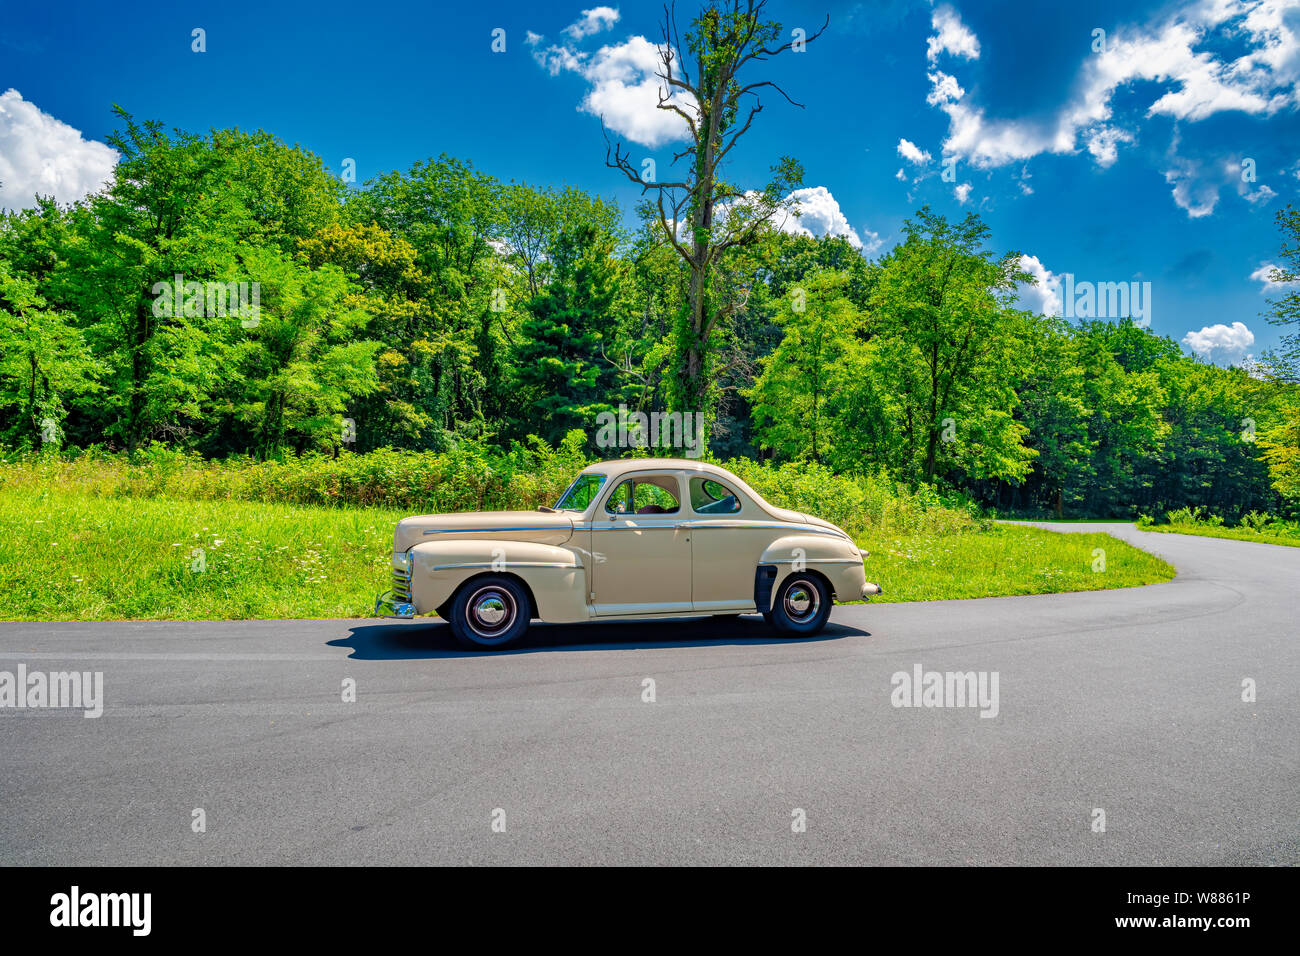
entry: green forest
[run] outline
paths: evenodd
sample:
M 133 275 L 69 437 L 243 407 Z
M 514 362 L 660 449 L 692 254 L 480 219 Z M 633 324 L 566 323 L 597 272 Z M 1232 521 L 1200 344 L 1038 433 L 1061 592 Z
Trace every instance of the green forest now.
M 1283 348 L 1244 369 L 1208 365 L 1129 320 L 1067 320 L 1027 312 L 1016 293 L 1033 279 L 1019 268 L 1020 250 L 992 248 L 989 229 L 974 213 L 954 222 L 928 207 L 916 209 L 896 246 L 870 259 L 842 238 L 813 238 L 777 229 L 783 200 L 803 179 L 797 159 L 782 157 L 767 184 L 730 184 L 718 171 L 744 120 L 726 100 L 739 80 L 704 72 L 720 91 L 702 112 L 695 150 L 674 199 L 642 182 L 645 201 L 632 211 L 580 190 L 494 178 L 464 159 L 442 154 L 360 184 L 347 184 L 311 152 L 260 131 L 183 132 L 118 111 L 116 177 L 101 192 L 68 207 L 49 201 L 0 217 L 0 442 L 7 457 L 108 449 L 132 456 L 159 445 L 218 460 L 240 455 L 261 461 L 311 453 L 337 457 L 387 449 L 443 453 L 467 446 L 491 454 L 542 443 L 555 448 L 576 431 L 588 457 L 682 453 L 680 448 L 601 448 L 596 441 L 600 415 L 618 410 L 695 412 L 704 423 L 709 456 L 818 464 L 837 474 L 877 478 L 958 496 L 1003 514 L 1130 517 L 1194 508 L 1236 522 L 1253 513 L 1293 517 L 1300 506 L 1300 292 L 1278 297 L 1267 318 L 1283 328 Z M 1279 283 L 1300 279 L 1300 210 L 1278 214 Z M 604 163 L 636 183 L 640 175 L 615 146 Z

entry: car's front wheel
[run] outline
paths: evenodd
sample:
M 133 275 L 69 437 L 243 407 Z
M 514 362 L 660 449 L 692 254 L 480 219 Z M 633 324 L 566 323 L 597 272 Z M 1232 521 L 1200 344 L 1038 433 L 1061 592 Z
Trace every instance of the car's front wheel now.
M 515 580 L 500 575 L 473 579 L 462 587 L 451 604 L 449 622 L 453 633 L 460 645 L 473 649 L 500 649 L 518 641 L 528 629 L 530 621 L 530 602 L 522 586 Z
M 822 630 L 829 617 L 832 603 L 830 593 L 824 581 L 817 575 L 802 573 L 794 573 L 778 589 L 770 615 L 769 623 L 780 633 L 795 636 L 811 636 Z

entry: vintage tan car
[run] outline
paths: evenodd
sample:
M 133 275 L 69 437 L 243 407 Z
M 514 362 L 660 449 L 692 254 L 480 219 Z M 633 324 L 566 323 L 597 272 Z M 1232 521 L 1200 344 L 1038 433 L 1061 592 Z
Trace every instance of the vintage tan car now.
M 533 619 L 556 623 L 736 615 L 758 612 L 781 634 L 807 636 L 822 630 L 834 600 L 860 600 L 882 591 L 865 579 L 863 551 L 841 529 L 816 517 L 771 505 L 731 472 L 696 460 L 656 459 L 615 460 L 592 465 L 581 472 L 553 508 L 524 511 L 443 514 L 404 518 L 395 528 L 393 562 L 395 587 L 377 598 L 376 614 L 402 618 L 433 612 L 448 620 L 459 643 L 472 648 L 501 648 L 519 641 Z

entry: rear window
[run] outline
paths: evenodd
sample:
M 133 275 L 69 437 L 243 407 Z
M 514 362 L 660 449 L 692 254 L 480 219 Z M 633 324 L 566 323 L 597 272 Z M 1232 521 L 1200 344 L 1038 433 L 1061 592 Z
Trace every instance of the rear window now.
M 722 483 L 710 478 L 693 477 L 690 482 L 690 493 L 693 510 L 698 514 L 731 514 L 741 511 L 741 504 L 734 492 Z

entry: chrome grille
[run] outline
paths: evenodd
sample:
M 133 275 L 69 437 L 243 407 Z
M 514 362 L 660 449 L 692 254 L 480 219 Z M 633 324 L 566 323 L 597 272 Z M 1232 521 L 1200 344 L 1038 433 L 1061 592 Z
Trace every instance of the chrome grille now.
M 395 599 L 402 602 L 411 602 L 410 591 L 411 573 L 409 569 L 402 569 L 394 568 L 393 573 L 393 594 Z

